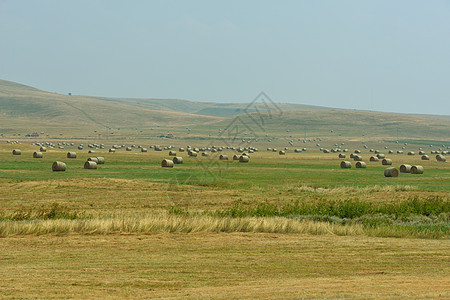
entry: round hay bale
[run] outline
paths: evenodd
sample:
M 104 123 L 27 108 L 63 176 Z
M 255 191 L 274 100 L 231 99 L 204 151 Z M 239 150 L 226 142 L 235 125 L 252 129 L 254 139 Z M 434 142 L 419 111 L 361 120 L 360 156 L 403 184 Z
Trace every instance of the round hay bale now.
M 421 158 L 421 160 L 429 160 L 429 156 L 427 155 L 423 155 Z
M 40 152 L 46 152 L 47 150 L 47 148 L 45 147 L 40 147 Z
M 382 161 L 382 165 L 392 165 L 392 160 L 390 159 L 383 159 Z
M 17 149 L 14 149 L 12 152 L 13 155 L 21 155 L 21 150 Z
M 115 149 L 114 148 L 110 148 L 109 151 L 110 153 L 114 153 L 115 151 Z
M 420 152 L 419 150 L 419 155 L 425 155 L 425 151 L 421 150 Z
M 359 161 L 356 163 L 356 168 L 366 168 L 366 166 L 367 166 L 365 162 Z
M 410 156 L 416 155 L 415 154 L 415 152 L 414 151 L 410 151 L 406 154 Z
M 67 158 L 76 158 L 77 156 L 76 152 L 68 152 L 67 154 Z
M 400 167 L 400 172 L 403 173 L 410 173 L 411 171 L 411 167 L 413 166 L 406 164 L 402 164 Z
M 52 170 L 55 171 L 65 171 L 66 169 L 66 164 L 64 162 L 56 161 L 54 162 L 53 162 L 52 166 Z
M 446 157 L 440 154 L 436 155 L 436 160 L 440 162 L 444 162 L 446 161 Z
M 228 155 L 221 154 L 219 158 L 221 160 L 228 160 Z
M 173 159 L 173 163 L 176 164 L 182 164 L 183 162 L 183 158 L 181 157 L 174 157 Z
M 393 154 L 395 152 L 393 150 L 389 150 L 388 152 L 389 154 Z
M 239 160 L 240 156 L 235 154 L 234 156 L 233 154 L 233 160 Z
M 130 147 L 126 147 L 126 151 L 132 151 L 132 148 Z
M 86 160 L 88 161 L 92 161 L 96 163 L 98 163 L 98 158 L 96 157 L 90 157 Z
M 354 153 L 351 153 L 350 156 L 351 159 L 354 159 L 355 155 Z
M 339 158 L 341 159 L 346 158 L 346 154 L 341 153 L 340 155 L 339 153 Z
M 171 160 L 165 159 L 161 162 L 161 167 L 172 168 L 173 168 L 174 164 L 175 163 Z
M 43 153 L 41 152 L 34 152 L 33 154 L 33 158 L 43 158 Z
M 355 150 L 354 153 L 356 154 L 360 154 L 362 152 L 359 150 Z
M 97 163 L 94 161 L 86 161 L 84 165 L 84 169 L 97 169 Z
M 141 147 L 141 152 L 148 152 L 148 149 L 143 147 L 142 149 Z
M 179 152 L 184 152 L 185 150 L 185 148 L 179 148 Z
M 384 159 L 385 157 L 385 155 L 380 153 L 376 155 L 378 156 L 377 157 L 380 159 Z
M 283 150 L 280 150 L 279 153 L 279 155 L 284 155 L 287 153 Z
M 351 162 L 347 161 L 341 161 L 340 166 L 342 168 L 351 168 Z
M 424 170 L 423 166 L 417 165 L 415 165 L 411 167 L 411 174 L 423 174 Z
M 303 151 L 300 149 L 295 149 L 294 151 L 295 153 L 299 153 Z
M 193 157 L 197 157 L 198 153 L 194 151 L 191 151 L 189 154 L 189 156 Z
M 209 154 L 208 152 L 202 152 L 202 156 L 206 157 L 210 155 Z
M 249 162 L 249 158 L 250 157 L 246 156 L 243 155 L 239 157 L 239 162 L 244 163 L 245 163 Z
M 398 177 L 399 173 L 397 169 L 393 167 L 385 169 L 384 174 L 385 177 Z
M 363 160 L 362 156 L 358 155 L 355 155 L 354 157 L 354 161 L 362 161 Z
M 90 150 L 89 149 L 88 153 L 92 154 L 96 152 L 94 150 Z
M 105 162 L 105 161 L 104 157 L 97 157 L 97 164 L 104 164 Z
M 379 161 L 379 158 L 376 156 L 371 156 L 369 160 L 371 162 L 375 162 Z
M 169 156 L 176 156 L 176 151 L 172 150 L 170 151 L 169 152 Z
M 397 154 L 403 154 L 403 151 L 401 150 L 399 150 L 398 149 Z

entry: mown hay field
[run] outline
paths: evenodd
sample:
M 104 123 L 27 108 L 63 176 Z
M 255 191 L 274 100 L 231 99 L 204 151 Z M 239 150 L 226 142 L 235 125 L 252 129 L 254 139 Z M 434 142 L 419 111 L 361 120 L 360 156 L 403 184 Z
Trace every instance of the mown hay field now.
M 170 159 L 169 150 L 142 152 L 135 147 L 131 152 L 121 148 L 114 153 L 99 149 L 92 155 L 87 150 L 65 149 L 48 149 L 43 158 L 32 158 L 39 147 L 25 144 L 13 145 L 1 144 L 0 149 L 0 243 L 3 249 L 0 269 L 5 280 L 0 286 L 0 293 L 13 298 L 30 297 L 59 298 L 64 297 L 167 297 L 216 298 L 381 297 L 446 297 L 450 294 L 449 227 L 450 166 L 434 159 L 422 161 L 419 155 L 385 154 L 398 169 L 401 164 L 422 165 L 425 171 L 422 175 L 402 174 L 395 178 L 384 178 L 381 162 L 369 162 L 370 152 L 364 148 L 361 154 L 368 167 L 356 170 L 354 160 L 351 169 L 341 169 L 338 153 L 325 154 L 312 147 L 305 152 L 295 154 L 291 148 L 284 156 L 262 150 L 250 154 L 250 163 L 219 160 L 219 154 L 226 154 L 231 158 L 235 152 L 228 150 L 194 158 L 182 152 L 183 164 L 161 169 L 161 160 Z M 105 164 L 92 171 L 82 168 L 87 157 L 105 156 Z M 54 161 L 64 161 L 67 166 L 66 172 L 52 172 L 51 166 Z M 66 158 L 67 151 L 77 151 L 77 159 Z M 22 150 L 21 156 L 12 156 L 12 150 L 17 148 Z M 64 285 L 64 290 L 53 288 Z

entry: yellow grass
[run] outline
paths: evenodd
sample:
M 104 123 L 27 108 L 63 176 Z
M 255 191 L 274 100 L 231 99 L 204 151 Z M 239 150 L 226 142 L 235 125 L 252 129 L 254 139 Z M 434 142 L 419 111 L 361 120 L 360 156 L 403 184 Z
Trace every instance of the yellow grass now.
M 63 219 L 14 221 L 10 220 L 0 221 L 0 237 L 19 235 L 66 234 L 115 234 L 119 233 L 124 234 L 178 233 L 219 232 L 241 232 L 288 233 L 346 235 L 361 235 L 365 233 L 361 225 L 340 225 L 323 222 L 299 221 L 283 218 L 258 218 L 252 217 L 242 218 L 199 216 L 181 216 L 162 214 L 133 217 L 129 216 L 113 216 L 108 218 L 82 219 L 71 220 Z
M 427 299 L 431 298 L 446 299 L 450 296 L 450 261 L 449 257 L 450 241 L 334 236 L 329 235 L 315 236 L 298 234 L 228 233 L 215 234 L 207 233 L 186 234 L 165 233 L 148 235 L 57 236 L 47 235 L 4 238 L 0 239 L 0 294 L 2 298 L 91 299 L 155 298 L 172 299 L 306 299 L 318 298 L 335 299 L 339 298 L 354 299 Z

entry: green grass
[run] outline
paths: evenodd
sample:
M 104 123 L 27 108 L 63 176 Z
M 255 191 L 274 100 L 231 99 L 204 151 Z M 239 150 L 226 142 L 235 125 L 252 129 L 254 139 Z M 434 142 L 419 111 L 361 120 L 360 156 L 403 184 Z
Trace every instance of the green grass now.
M 127 214 L 131 211 L 138 213 L 147 213 L 149 209 L 157 211 L 165 210 L 172 214 L 208 214 L 218 217 L 250 217 L 304 219 L 343 225 L 348 224 L 361 225 L 380 236 L 384 235 L 380 228 L 389 228 L 389 237 L 397 234 L 431 238 L 442 238 L 448 235 L 449 193 L 450 174 L 448 165 L 432 161 L 422 162 L 419 157 L 409 157 L 405 155 L 391 155 L 397 167 L 402 163 L 421 164 L 426 168 L 423 175 L 402 174 L 397 178 L 385 178 L 383 174 L 384 167 L 379 163 L 368 163 L 367 169 L 340 169 L 337 154 L 324 154 L 312 149 L 309 153 L 296 154 L 289 151 L 285 157 L 263 151 L 252 154 L 250 163 L 244 164 L 233 161 L 219 161 L 215 153 L 208 157 L 191 158 L 182 153 L 185 163 L 170 169 L 160 167 L 161 160 L 168 157 L 166 151 L 160 152 L 151 151 L 147 153 L 118 151 L 114 154 L 99 150 L 94 154 L 88 154 L 87 150 L 77 151 L 78 157 L 74 159 L 64 158 L 68 150 L 52 150 L 44 154 L 44 159 L 32 159 L 32 152 L 36 147 L 22 145 L 22 156 L 11 156 L 12 146 L 7 146 L 0 154 L 0 181 L 6 184 L 0 195 L 3 200 L 4 219 L 29 218 L 46 215 L 31 207 L 41 204 L 45 211 L 54 210 L 52 199 L 60 199 L 56 202 L 67 208 L 67 212 L 53 215 L 69 219 L 73 216 L 85 217 L 91 215 L 102 217 L 112 213 Z M 83 170 L 84 161 L 91 156 L 105 156 L 106 165 L 99 165 L 97 170 Z M 56 159 L 67 163 L 67 172 L 51 172 L 51 165 Z M 367 159 L 370 153 L 363 152 L 363 156 Z M 234 153 L 225 151 L 231 158 Z

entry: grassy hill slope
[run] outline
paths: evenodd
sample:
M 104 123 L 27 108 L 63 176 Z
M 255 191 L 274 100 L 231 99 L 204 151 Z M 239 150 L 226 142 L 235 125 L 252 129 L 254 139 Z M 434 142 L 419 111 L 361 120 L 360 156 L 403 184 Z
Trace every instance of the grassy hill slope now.
M 172 111 L 164 111 L 146 108 L 124 102 L 116 102 L 97 99 L 90 97 L 62 95 L 43 91 L 7 81 L 0 81 L 0 127 L 4 129 L 27 128 L 44 128 L 53 126 L 72 127 L 80 129 L 125 128 L 133 128 L 159 125 L 163 124 L 169 126 L 184 126 L 194 124 L 206 124 L 220 120 L 218 117 L 204 116 Z
M 113 98 L 67 95 L 56 94 L 8 81 L 0 80 L 0 132 L 5 134 L 26 130 L 27 132 L 52 130 L 64 132 L 69 131 L 79 136 L 95 130 L 106 132 L 111 130 L 128 129 L 130 135 L 137 131 L 151 131 L 153 126 L 159 128 L 146 136 L 169 132 L 182 133 L 186 136 L 186 127 L 193 128 L 190 137 L 201 136 L 217 136 L 220 130 L 225 130 L 237 117 L 240 124 L 241 135 L 249 137 L 253 135 L 261 137 L 270 136 L 301 138 L 305 136 L 338 137 L 355 137 L 359 139 L 376 138 L 392 139 L 401 138 L 448 140 L 450 133 L 450 116 L 414 115 L 348 110 L 293 104 L 277 104 L 271 108 L 276 110 L 268 117 L 263 112 L 263 119 L 256 111 L 261 108 L 247 103 L 218 103 L 189 101 L 176 99 L 147 99 Z

